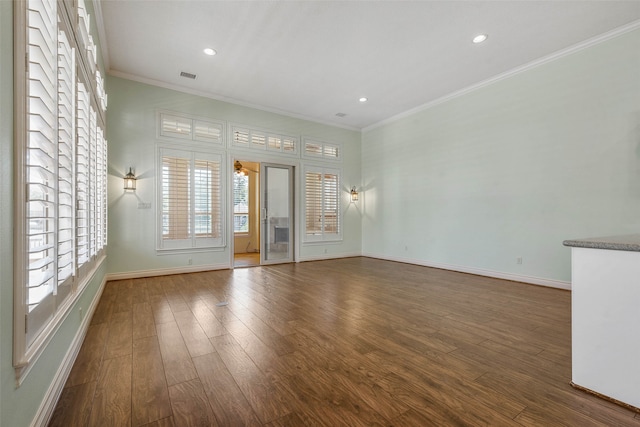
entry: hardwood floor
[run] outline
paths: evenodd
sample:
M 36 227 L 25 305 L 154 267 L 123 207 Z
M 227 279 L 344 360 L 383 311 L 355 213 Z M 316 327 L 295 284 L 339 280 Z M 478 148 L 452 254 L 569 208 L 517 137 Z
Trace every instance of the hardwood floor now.
M 628 410 L 570 387 L 570 292 L 417 266 L 363 258 L 344 259 L 108 282 L 83 345 L 53 415 L 50 426 L 270 426 L 428 426 L 432 425 L 551 426 L 640 426 L 640 417 Z
M 250 267 L 259 266 L 260 264 L 260 252 L 252 252 L 250 253 L 238 253 L 234 254 L 234 268 Z

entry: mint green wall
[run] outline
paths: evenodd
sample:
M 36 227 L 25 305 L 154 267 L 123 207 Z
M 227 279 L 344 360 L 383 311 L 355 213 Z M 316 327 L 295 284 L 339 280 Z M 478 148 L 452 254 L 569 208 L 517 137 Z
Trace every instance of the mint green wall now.
M 563 281 L 570 281 L 570 250 L 562 246 L 563 239 L 640 232 L 640 30 L 635 30 L 390 123 L 365 131 L 362 138 L 363 226 L 363 249 L 365 254 L 428 263 L 434 263 Z M 516 264 L 516 257 L 523 257 L 522 265 Z
M 12 284 L 12 255 L 13 251 L 12 240 L 12 164 L 13 106 L 12 39 L 12 2 L 0 1 L 0 253 L 4 254 L 0 258 L 0 426 L 9 425 L 3 418 L 9 407 L 5 402 L 5 394 L 11 394 L 13 382 L 12 353 L 12 306 L 13 291 Z
M 108 239 L 109 273 L 131 273 L 167 269 L 188 268 L 188 259 L 192 260 L 192 267 L 207 266 L 228 267 L 231 255 L 229 250 L 230 234 L 228 229 L 226 250 L 172 255 L 156 255 L 156 158 L 157 130 L 156 115 L 158 110 L 167 110 L 296 135 L 301 135 L 344 144 L 344 161 L 339 167 L 343 169 L 344 205 L 344 242 L 337 244 L 300 246 L 300 257 L 306 259 L 317 257 L 360 254 L 361 248 L 361 217 L 357 206 L 347 204 L 347 187 L 360 184 L 360 132 L 325 125 L 145 84 L 115 77 L 109 76 L 109 102 L 108 131 L 109 153 L 109 234 Z M 135 169 L 138 180 L 136 194 L 124 194 L 122 177 L 130 165 Z M 237 157 L 251 161 L 264 161 L 264 152 L 244 152 Z M 151 203 L 151 209 L 137 209 L 139 202 Z M 226 154 L 229 150 L 219 147 Z
M 0 1 L 0 244 L 0 332 L 0 427 L 22 427 L 30 425 L 35 416 L 47 391 L 52 383 L 54 376 L 80 327 L 79 307 L 83 307 L 86 312 L 106 274 L 106 264 L 102 266 L 80 296 L 78 300 L 20 387 L 16 389 L 14 369 L 12 365 L 13 319 L 13 232 L 12 214 L 13 210 L 13 77 L 13 19 L 12 2 Z M 91 8 L 91 2 L 86 3 Z

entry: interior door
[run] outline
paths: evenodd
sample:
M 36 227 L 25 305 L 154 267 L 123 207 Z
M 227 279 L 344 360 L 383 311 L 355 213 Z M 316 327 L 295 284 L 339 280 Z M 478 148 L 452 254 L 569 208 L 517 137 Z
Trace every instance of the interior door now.
M 284 165 L 261 163 L 260 186 L 262 194 L 261 201 L 261 264 L 269 264 L 293 262 L 293 203 L 293 167 Z

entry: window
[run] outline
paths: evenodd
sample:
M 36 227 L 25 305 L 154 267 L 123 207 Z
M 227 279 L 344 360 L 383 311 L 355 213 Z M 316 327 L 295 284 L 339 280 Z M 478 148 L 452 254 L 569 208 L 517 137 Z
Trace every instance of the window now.
M 34 1 L 16 2 L 16 67 L 25 67 L 16 74 L 16 132 L 15 149 L 20 159 L 16 164 L 16 178 L 15 247 L 14 362 L 19 380 L 28 369 L 29 363 L 40 351 L 103 258 L 106 241 L 106 161 L 107 143 L 104 137 L 104 109 L 106 98 L 99 73 L 94 66 L 88 74 L 86 47 L 82 37 L 76 37 L 79 30 L 85 31 L 82 13 L 66 9 L 74 7 L 68 2 Z M 68 16 L 78 16 L 78 22 L 70 22 Z
M 223 140 L 223 123 L 212 120 L 206 120 L 179 114 L 177 113 L 159 112 L 159 134 L 164 137 L 216 143 L 222 144 Z
M 244 174 L 235 173 L 233 174 L 234 184 L 234 233 L 249 233 L 249 176 Z
M 305 232 L 305 241 L 317 241 L 340 240 L 342 236 L 341 228 L 340 199 L 340 172 L 334 169 L 309 167 L 305 169 L 304 180 Z
M 236 147 L 261 150 L 272 151 L 292 155 L 298 155 L 298 137 L 288 136 L 268 131 L 237 126 L 233 125 L 231 132 L 231 144 Z
M 327 160 L 341 160 L 342 158 L 341 148 L 338 144 L 319 141 L 305 138 L 304 141 L 304 146 L 303 157 L 308 158 L 321 158 Z
M 159 185 L 160 213 L 160 230 L 158 249 L 167 250 L 220 247 L 223 245 L 221 197 L 221 155 L 201 152 L 160 148 L 160 163 L 161 177 Z

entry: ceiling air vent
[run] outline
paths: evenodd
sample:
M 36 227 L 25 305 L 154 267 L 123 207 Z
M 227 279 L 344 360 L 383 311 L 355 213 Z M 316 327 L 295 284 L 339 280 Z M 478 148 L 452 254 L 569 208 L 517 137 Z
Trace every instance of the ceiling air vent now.
M 336 113 L 335 115 L 342 118 L 343 116 L 344 118 L 347 114 L 339 112 L 340 113 Z
M 181 77 L 185 77 L 191 79 L 196 79 L 196 75 L 194 74 L 189 73 L 182 71 L 180 74 Z

